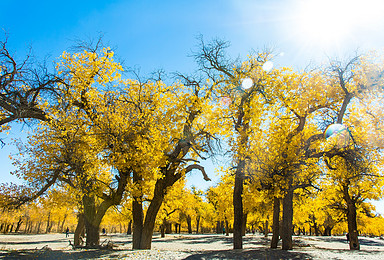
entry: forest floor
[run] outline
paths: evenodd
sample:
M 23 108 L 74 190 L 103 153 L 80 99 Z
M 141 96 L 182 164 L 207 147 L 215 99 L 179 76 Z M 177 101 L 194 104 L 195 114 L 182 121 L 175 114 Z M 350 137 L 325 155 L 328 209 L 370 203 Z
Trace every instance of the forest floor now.
M 345 236 L 318 237 L 312 236 L 293 236 L 294 246 L 293 250 L 286 251 L 279 249 L 269 249 L 271 236 L 265 238 L 261 235 L 246 234 L 243 241 L 243 250 L 232 250 L 232 236 L 209 234 L 167 234 L 165 238 L 161 238 L 158 234 L 153 235 L 152 250 L 132 250 L 131 237 L 124 234 L 109 234 L 100 237 L 100 242 L 105 244 L 111 240 L 115 248 L 111 250 L 73 249 L 69 244 L 69 240 L 73 240 L 73 233 L 67 239 L 64 234 L 40 234 L 36 235 L 14 234 L 0 235 L 0 258 L 7 259 L 130 259 L 228 259 L 347 259 L 355 260 L 362 259 L 384 259 L 384 240 L 379 238 L 360 237 L 361 251 L 350 251 Z

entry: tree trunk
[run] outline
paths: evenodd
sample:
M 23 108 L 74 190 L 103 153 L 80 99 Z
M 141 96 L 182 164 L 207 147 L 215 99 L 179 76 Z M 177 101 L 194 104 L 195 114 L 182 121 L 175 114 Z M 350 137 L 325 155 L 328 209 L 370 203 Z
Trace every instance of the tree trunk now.
M 99 245 L 100 240 L 99 225 L 96 225 L 89 220 L 85 216 L 85 221 L 86 239 L 86 247 L 91 248 L 97 248 Z
M 227 218 L 225 221 L 226 235 L 227 236 L 229 236 L 229 224 Z
M 246 235 L 246 231 L 247 217 L 248 216 L 246 212 L 245 214 L 243 214 L 242 230 L 242 236 L 245 236 Z
M 191 217 L 188 215 L 186 219 L 187 220 L 188 232 L 190 234 L 192 234 L 192 230 Z
M 156 182 L 153 198 L 148 208 L 145 218 L 140 242 L 139 247 L 133 249 L 151 249 L 152 236 L 153 234 L 156 218 L 156 217 L 161 206 L 165 195 L 166 195 L 166 191 L 169 186 L 173 185 L 174 182 L 167 182 L 166 178 L 160 179 Z
M 170 222 L 166 221 L 165 224 L 165 233 L 167 234 L 171 234 L 172 232 L 172 226 Z
M 165 229 L 166 221 L 164 217 L 163 222 L 164 223 L 162 223 L 160 228 L 161 230 L 161 237 L 164 238 L 165 236 Z
M 22 222 L 22 218 L 19 218 L 19 222 L 18 220 L 16 228 L 15 231 L 16 234 L 19 230 L 23 221 Z
M 77 247 L 82 245 L 82 241 L 84 237 L 85 232 L 85 228 L 84 215 L 85 214 L 81 213 L 79 214 L 78 215 L 78 221 L 77 226 L 75 230 L 74 237 L 74 246 Z
M 36 233 L 39 234 L 40 232 L 41 223 L 43 222 L 39 221 L 36 229 Z
M 350 250 L 360 250 L 360 246 L 359 242 L 358 237 L 356 214 L 356 207 L 354 203 L 353 202 L 351 203 L 347 203 L 348 212 L 347 214 L 348 228 L 349 240 Z
M 86 247 L 93 248 L 97 247 L 99 244 L 99 239 L 100 241 L 99 234 L 99 224 L 101 223 L 97 223 L 96 218 L 97 209 L 96 208 L 96 204 L 94 196 L 90 195 L 91 196 L 85 195 L 83 196 L 84 218 L 86 237 Z
M 89 195 L 87 194 L 83 196 L 84 218 L 86 234 L 86 247 L 91 248 L 95 248 L 99 247 L 100 237 L 99 228 L 100 230 L 100 224 L 105 214 L 109 207 L 113 204 L 112 200 L 105 200 L 101 202 L 97 207 L 96 203 L 96 199 L 94 195 Z
M 133 195 L 132 207 L 133 223 L 133 228 L 132 245 L 133 249 L 141 249 L 141 242 L 143 231 L 144 214 L 143 211 L 142 200 L 143 196 L 141 188 L 141 183 L 142 179 L 141 175 L 134 171 L 133 174 L 133 184 L 138 186 L 139 188 L 140 189 L 134 192 L 138 194 Z
M 47 224 L 46 228 L 45 233 L 49 233 L 50 229 L 51 212 L 49 212 L 47 220 Z
M 274 197 L 273 206 L 273 222 L 272 227 L 273 233 L 271 241 L 271 248 L 277 248 L 278 243 L 279 239 L 280 229 L 279 231 L 280 221 L 280 199 L 276 197 Z
M 196 218 L 196 234 L 200 233 L 199 232 L 200 218 L 202 217 L 198 216 Z
M 292 241 L 292 232 L 293 210 L 293 190 L 291 186 L 291 184 L 289 188 L 283 199 L 283 213 L 282 234 L 282 249 L 285 250 L 291 250 L 293 246 Z
M 133 216 L 133 238 L 132 236 L 133 242 L 133 249 L 141 249 L 141 241 L 143 230 L 143 224 L 144 216 L 141 198 L 135 197 L 133 200 L 133 206 L 132 210 Z
M 216 233 L 219 234 L 223 231 L 222 230 L 220 227 L 220 221 L 216 221 Z
M 132 233 L 132 220 L 130 220 L 128 224 L 127 233 L 127 235 L 131 235 Z
M 64 226 L 67 216 L 67 214 L 65 214 L 63 218 L 63 220 L 60 227 L 59 232 L 63 232 L 64 230 Z
M 245 162 L 241 160 L 236 171 L 233 198 L 234 213 L 233 234 L 233 243 L 234 249 L 241 249 L 243 248 L 242 241 L 243 219 L 243 203 L 242 199 L 243 189 L 243 175 L 242 171 L 244 167 Z
M 269 227 L 268 218 L 265 222 L 264 227 L 264 237 L 268 237 L 269 231 Z

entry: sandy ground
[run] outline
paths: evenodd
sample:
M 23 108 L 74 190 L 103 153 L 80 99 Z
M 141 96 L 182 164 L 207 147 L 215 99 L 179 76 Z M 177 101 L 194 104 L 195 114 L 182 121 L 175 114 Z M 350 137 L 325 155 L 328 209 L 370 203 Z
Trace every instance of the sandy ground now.
M 65 234 L 45 234 L 35 235 L 9 234 L 0 236 L 0 258 L 9 259 L 131 259 L 351 259 L 355 260 L 364 259 L 384 259 L 384 240 L 377 238 L 360 237 L 361 251 L 350 251 L 345 237 L 310 237 L 306 236 L 294 237 L 294 249 L 287 251 L 279 249 L 269 249 L 270 237 L 266 238 L 260 235 L 247 235 L 244 239 L 243 250 L 232 250 L 232 237 L 221 235 L 190 235 L 186 234 L 176 235 L 172 234 L 162 238 L 158 235 L 154 235 L 151 250 L 131 250 L 131 236 L 120 234 L 101 236 L 100 241 L 106 243 L 111 240 L 116 246 L 114 250 L 89 250 L 81 249 L 73 250 L 69 243 L 69 239 L 73 240 L 73 233 L 69 238 L 65 238 Z

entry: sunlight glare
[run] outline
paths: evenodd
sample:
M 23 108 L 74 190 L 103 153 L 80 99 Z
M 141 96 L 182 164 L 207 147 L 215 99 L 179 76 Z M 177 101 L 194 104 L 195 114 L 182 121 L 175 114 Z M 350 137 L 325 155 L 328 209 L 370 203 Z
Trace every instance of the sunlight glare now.
M 298 18 L 299 26 L 304 36 L 307 41 L 314 41 L 323 44 L 328 44 L 344 40 L 358 29 L 368 29 L 371 27 L 375 27 L 375 23 L 382 17 L 382 12 L 384 9 L 384 1 L 376 0 L 307 0 L 300 2 Z

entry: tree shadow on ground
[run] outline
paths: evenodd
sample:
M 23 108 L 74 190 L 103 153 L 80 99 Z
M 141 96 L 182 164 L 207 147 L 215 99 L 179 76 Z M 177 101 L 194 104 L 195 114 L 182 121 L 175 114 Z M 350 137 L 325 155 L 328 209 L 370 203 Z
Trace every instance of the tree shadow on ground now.
M 52 240 L 48 240 L 44 241 L 40 240 L 32 241 L 4 241 L 6 242 L 0 241 L 0 245 L 31 245 L 35 244 L 37 245 L 44 244 L 61 243 L 65 242 L 67 241 L 69 245 L 69 240 L 71 239 L 64 239 L 60 238 L 62 239 Z
M 212 259 L 240 259 L 238 260 L 247 259 L 298 259 L 302 260 L 314 258 L 311 255 L 304 253 L 287 251 L 279 249 L 266 249 L 260 248 L 262 249 L 242 250 L 230 250 L 210 251 L 202 252 L 198 254 L 195 254 L 184 259 L 187 260 Z
M 376 241 L 364 238 L 359 238 L 359 241 L 360 245 L 373 246 L 384 246 L 384 241 L 377 241 L 376 239 Z
M 208 237 L 195 237 L 197 238 L 190 237 L 185 240 L 187 241 L 183 241 L 183 243 L 188 244 L 197 244 L 201 243 L 202 244 L 208 243 L 213 243 L 220 242 L 224 244 L 232 244 L 233 242 L 233 237 L 229 236 L 212 236 Z
M 362 237 L 359 237 L 359 241 L 360 245 L 371 246 L 384 246 L 384 241 L 377 241 Z M 338 242 L 348 244 L 346 238 L 340 237 L 318 237 L 319 242 L 320 241 L 328 242 L 332 243 L 333 242 Z
M 305 239 L 312 240 L 316 240 L 326 242 L 331 242 L 329 243 L 335 242 L 344 243 L 348 243 L 346 237 L 334 236 L 315 236 L 313 237 L 307 238 Z
M 118 250 L 99 250 L 76 250 L 72 251 L 52 250 L 14 250 L 7 252 L 0 252 L 0 258 L 3 259 L 48 259 L 58 260 L 63 259 L 87 259 L 104 258 L 108 258 L 112 257 L 114 252 L 118 252 Z

